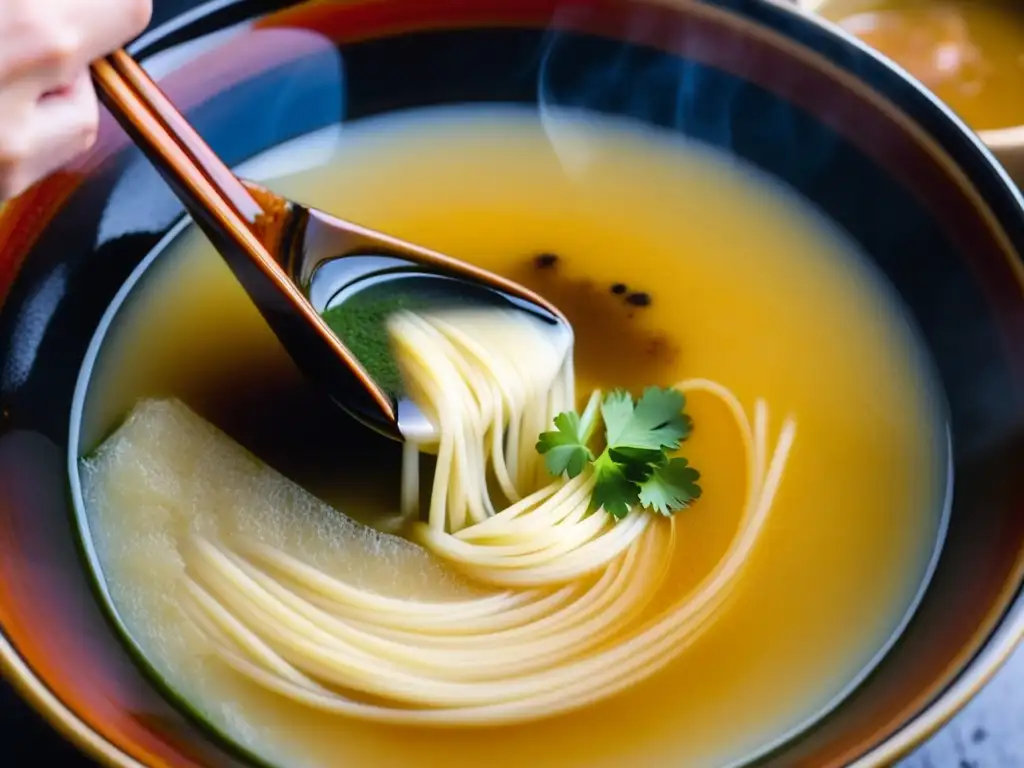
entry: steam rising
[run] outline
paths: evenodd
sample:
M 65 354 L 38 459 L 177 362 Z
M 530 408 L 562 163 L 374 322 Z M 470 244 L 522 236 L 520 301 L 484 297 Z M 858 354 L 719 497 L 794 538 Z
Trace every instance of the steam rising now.
M 577 6 L 563 6 L 556 11 L 542 49 L 537 98 L 541 122 L 565 171 L 572 178 L 584 172 L 595 151 L 595 138 L 589 137 L 579 113 L 583 111 L 618 114 L 646 123 L 675 129 L 683 134 L 700 137 L 724 148 L 733 145 L 733 108 L 743 83 L 738 79 L 708 78 L 706 68 L 692 61 L 659 53 L 640 42 L 651 38 L 651 27 L 659 20 L 654 14 L 640 10 L 630 16 L 628 28 L 622 30 L 621 43 L 564 31 L 582 27 L 591 11 Z M 680 29 L 682 47 L 690 49 L 687 29 Z

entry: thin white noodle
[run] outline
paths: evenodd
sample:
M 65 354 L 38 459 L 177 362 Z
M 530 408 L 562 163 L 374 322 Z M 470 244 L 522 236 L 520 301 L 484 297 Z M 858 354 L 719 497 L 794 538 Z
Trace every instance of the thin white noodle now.
M 751 419 L 732 391 L 713 381 L 692 378 L 674 385 L 682 393 L 706 392 L 726 406 L 739 432 L 744 458 L 745 494 L 737 530 L 718 563 L 690 592 L 666 604 L 658 598 L 679 549 L 675 523 L 634 508 L 621 522 L 589 507 L 595 480 L 589 469 L 572 479 L 550 480 L 533 442 L 558 413 L 575 407 L 571 342 L 519 313 L 477 312 L 396 315 L 389 328 L 411 397 L 437 425 L 438 442 L 431 446 L 407 446 L 403 454 L 402 513 L 415 518 L 419 504 L 419 448 L 436 450 L 437 460 L 425 522 L 412 524 L 409 536 L 481 586 L 481 596 L 448 601 L 424 601 L 383 596 L 329 575 L 283 551 L 256 540 L 194 538 L 188 551 L 187 614 L 216 657 L 256 684 L 308 707 L 366 720 L 442 726 L 502 724 L 570 711 L 618 693 L 662 669 L 707 631 L 733 594 L 766 524 L 796 434 L 793 419 L 785 419 L 770 450 L 768 404 L 757 399 Z M 595 391 L 582 412 L 581 433 L 589 435 L 596 423 L 601 394 Z

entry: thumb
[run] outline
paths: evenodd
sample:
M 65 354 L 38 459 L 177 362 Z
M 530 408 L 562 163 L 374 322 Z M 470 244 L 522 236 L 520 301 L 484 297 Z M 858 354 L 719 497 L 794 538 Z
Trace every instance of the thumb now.
M 16 149 L 0 156 L 0 199 L 10 198 L 19 194 L 37 181 L 58 169 L 89 148 L 95 139 L 99 117 L 98 103 L 88 71 L 84 70 L 69 87 L 51 91 L 40 97 L 24 116 L 25 123 L 19 131 L 24 140 Z

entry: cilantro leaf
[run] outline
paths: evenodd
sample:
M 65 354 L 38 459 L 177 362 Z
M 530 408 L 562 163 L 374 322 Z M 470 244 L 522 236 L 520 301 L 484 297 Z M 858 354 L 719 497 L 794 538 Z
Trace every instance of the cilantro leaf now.
M 677 449 L 682 439 L 688 436 L 690 430 L 688 421 L 683 413 L 685 398 L 681 392 L 671 388 L 665 389 L 651 387 L 646 389 L 634 408 L 632 398 L 628 393 L 618 392 L 610 394 L 602 408 L 602 415 L 605 421 L 608 447 L 620 450 L 628 448 L 652 450 Z
M 610 459 L 606 452 L 595 462 L 596 482 L 591 501 L 591 507 L 596 510 L 602 508 L 619 521 L 629 513 L 631 506 L 636 505 L 641 486 L 627 477 L 622 467 Z
M 686 458 L 676 457 L 655 468 L 649 479 L 640 486 L 638 497 L 641 505 L 667 517 L 675 512 L 688 506 L 690 502 L 699 498 L 703 490 L 697 483 L 701 473 L 688 465 Z
M 631 394 L 623 390 L 613 391 L 602 400 L 599 391 L 592 395 L 583 418 L 573 411 L 559 414 L 554 420 L 555 430 L 542 433 L 537 442 L 537 451 L 544 455 L 548 471 L 555 476 L 566 474 L 573 479 L 591 465 L 595 474 L 595 484 L 590 503 L 591 510 L 603 509 L 618 520 L 626 517 L 632 507 L 640 507 L 667 516 L 687 506 L 701 496 L 700 474 L 681 457 L 669 458 L 668 453 L 676 449 L 689 436 L 692 426 L 683 410 L 686 402 L 683 394 L 677 390 L 651 387 L 635 403 Z M 605 449 L 596 459 L 588 445 L 598 403 L 605 428 Z
M 655 387 L 650 387 L 645 390 L 634 411 L 632 428 L 645 434 L 643 442 L 634 442 L 629 439 L 619 438 L 619 445 L 631 445 L 637 447 L 658 447 L 673 450 L 677 449 L 681 441 L 690 435 L 690 423 L 684 412 L 686 401 L 685 396 L 679 391 L 673 388 L 664 389 Z M 628 438 L 634 438 L 631 433 Z
M 634 410 L 634 404 L 633 399 L 629 392 L 622 390 L 615 390 L 607 395 L 601 406 L 601 415 L 605 425 L 608 446 L 617 445 L 619 435 L 625 431 L 631 421 Z
M 589 462 L 594 460 L 593 454 L 583 442 L 580 432 L 580 416 L 575 412 L 562 412 L 554 420 L 556 431 L 543 432 L 539 437 L 536 448 L 539 453 L 545 456 L 545 462 L 550 475 L 557 476 L 566 473 L 570 479 L 578 476 Z
M 656 464 L 662 463 L 665 458 L 665 453 L 663 449 L 648 449 L 625 447 L 609 447 L 608 451 L 611 458 L 618 463 L 631 465 Z

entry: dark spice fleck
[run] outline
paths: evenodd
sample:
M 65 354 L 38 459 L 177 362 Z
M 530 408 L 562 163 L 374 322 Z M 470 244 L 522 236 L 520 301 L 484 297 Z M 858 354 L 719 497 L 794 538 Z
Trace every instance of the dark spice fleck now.
M 633 306 L 642 307 L 651 305 L 651 298 L 649 294 L 644 292 L 636 292 L 629 294 L 626 298 L 626 302 Z
M 987 731 L 983 728 L 979 727 L 974 730 L 971 738 L 974 743 L 981 743 L 987 739 L 988 735 Z
M 673 365 L 681 356 L 681 350 L 673 340 L 643 322 L 645 310 L 626 301 L 630 288 L 623 294 L 616 294 L 610 290 L 614 280 L 586 278 L 582 272 L 585 263 L 561 255 L 554 269 L 540 269 L 536 262 L 537 250 L 523 254 L 512 272 L 508 277 L 539 293 L 565 313 L 571 324 L 580 331 L 575 340 L 576 359 L 586 362 L 588 377 L 607 382 L 609 388 L 620 387 L 627 388 L 637 381 L 656 381 L 664 374 L 664 367 Z
M 558 256 L 552 253 L 543 253 L 536 256 L 534 260 L 535 266 L 539 269 L 549 269 L 554 267 L 558 261 Z
M 617 295 L 621 295 L 626 293 L 628 289 L 627 285 L 623 283 L 614 283 L 610 289 L 612 293 Z
M 670 343 L 664 336 L 656 336 L 648 343 L 647 351 L 650 356 L 657 358 L 672 357 L 672 351 Z

